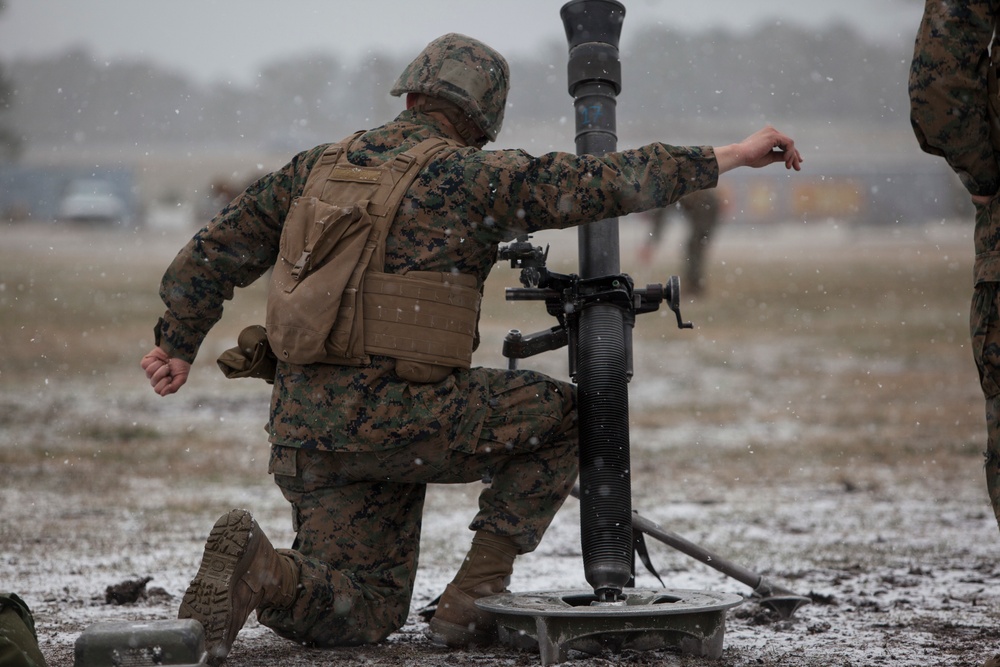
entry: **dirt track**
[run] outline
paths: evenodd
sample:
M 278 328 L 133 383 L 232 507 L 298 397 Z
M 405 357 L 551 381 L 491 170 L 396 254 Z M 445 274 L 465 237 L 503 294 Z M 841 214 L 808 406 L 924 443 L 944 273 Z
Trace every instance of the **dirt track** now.
M 636 330 L 636 376 L 631 386 L 634 507 L 652 520 L 814 600 L 790 621 L 775 619 L 750 600 L 728 614 L 723 659 L 714 662 L 664 651 L 597 656 L 572 655 L 571 664 L 778 666 L 977 665 L 1000 648 L 1000 537 L 982 483 L 982 402 L 966 339 L 972 241 L 958 224 L 908 229 L 852 230 L 828 226 L 725 230 L 713 253 L 708 296 L 685 304 L 684 316 L 698 325 L 694 332 L 677 332 L 670 317 L 642 316 Z M 172 618 L 214 519 L 233 506 L 249 507 L 276 544 L 291 542 L 287 507 L 265 473 L 267 388 L 249 381 L 226 383 L 213 360 L 243 326 L 261 318 L 263 291 L 256 286 L 239 296 L 207 343 L 185 392 L 160 400 L 149 391 L 136 362 L 151 344 L 151 328 L 161 309 L 155 293 L 158 276 L 183 239 L 175 233 L 115 233 L 6 228 L 0 255 L 0 585 L 20 593 L 36 613 L 43 651 L 52 667 L 70 667 L 76 636 L 97 620 Z M 444 652 L 426 640 L 416 611 L 440 592 L 464 554 L 477 488 L 473 485 L 431 490 L 422 538 L 422 562 L 410 622 L 385 645 L 324 651 L 290 645 L 251 621 L 228 662 L 232 665 L 534 665 L 539 656 L 508 649 L 474 652 Z M 584 589 L 575 501 L 569 500 L 538 551 L 518 561 L 514 591 Z M 501 292 L 517 275 L 502 267 L 494 272 L 479 364 L 498 365 L 500 336 L 512 325 L 529 332 L 550 326 L 544 315 L 504 304 Z M 650 540 L 651 556 L 668 586 L 749 594 L 749 588 Z M 662 280 L 676 269 L 676 243 L 670 237 L 655 268 L 627 266 L 640 284 Z M 107 586 L 148 576 L 147 597 L 124 607 L 105 603 Z M 532 361 L 532 366 L 563 375 L 564 358 L 560 351 Z M 637 585 L 655 588 L 656 580 L 640 571 Z

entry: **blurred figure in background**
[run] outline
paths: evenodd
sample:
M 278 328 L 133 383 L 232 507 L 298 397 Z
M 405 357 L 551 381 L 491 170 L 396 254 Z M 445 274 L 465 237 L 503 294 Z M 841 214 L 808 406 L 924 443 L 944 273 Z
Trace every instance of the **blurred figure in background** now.
M 703 293 L 706 285 L 704 274 L 704 260 L 714 232 L 721 218 L 721 199 L 716 189 L 707 189 L 695 192 L 680 199 L 674 207 L 654 209 L 647 214 L 650 218 L 651 228 L 650 234 L 639 250 L 639 259 L 644 264 L 651 264 L 657 248 L 662 240 L 666 223 L 672 212 L 678 210 L 684 215 L 690 225 L 685 245 L 684 266 L 681 286 L 685 295 L 699 295 Z

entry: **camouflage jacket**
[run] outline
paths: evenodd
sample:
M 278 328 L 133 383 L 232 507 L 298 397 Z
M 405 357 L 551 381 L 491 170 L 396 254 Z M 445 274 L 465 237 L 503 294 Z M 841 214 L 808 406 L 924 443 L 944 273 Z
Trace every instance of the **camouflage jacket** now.
M 909 80 L 912 125 L 923 151 L 945 158 L 972 195 L 990 196 L 1000 191 L 1000 168 L 991 142 L 988 79 L 990 64 L 990 48 L 1000 7 L 1000 0 L 928 0 L 916 39 Z
M 392 224 L 386 244 L 385 270 L 455 271 L 477 276 L 482 285 L 496 261 L 497 245 L 525 232 L 572 226 L 668 205 L 687 193 L 716 185 L 719 167 L 711 147 L 676 147 L 655 143 L 644 147 L 595 157 L 556 152 L 534 157 L 520 150 L 482 151 L 469 146 L 431 161 L 411 185 Z M 480 369 L 457 371 L 439 384 L 413 385 L 396 377 L 392 358 L 373 356 L 369 366 L 353 367 L 318 364 L 302 366 L 280 363 L 274 385 L 269 432 L 273 444 L 343 451 L 376 451 L 434 437 L 449 443 L 474 442 L 491 399 Z M 286 166 L 259 179 L 222 211 L 183 248 L 164 275 L 159 294 L 168 308 L 160 328 L 160 346 L 173 356 L 192 361 L 207 332 L 222 315 L 223 302 L 233 296 L 234 288 L 249 285 L 275 263 L 283 221 L 293 199 L 302 192 L 308 173 L 327 145 L 322 145 L 296 155 Z M 448 135 L 432 116 L 406 110 L 392 122 L 363 134 L 348 153 L 352 164 L 379 165 L 429 137 Z

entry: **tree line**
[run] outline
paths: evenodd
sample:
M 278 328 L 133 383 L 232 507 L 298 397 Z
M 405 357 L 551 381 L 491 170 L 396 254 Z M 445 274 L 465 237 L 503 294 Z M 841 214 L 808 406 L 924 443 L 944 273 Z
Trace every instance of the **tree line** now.
M 76 49 L 46 58 L 13 61 L 0 72 L 0 145 L 29 147 L 62 146 L 235 146 L 248 149 L 288 152 L 331 140 L 390 119 L 401 105 L 387 94 L 395 78 L 409 60 L 409 55 L 377 54 L 351 63 L 328 53 L 304 54 L 274 62 L 262 68 L 252 85 L 201 84 L 148 61 L 101 62 L 86 50 Z M 758 121 L 803 117 L 872 123 L 905 121 L 907 112 L 906 81 L 911 45 L 873 43 L 845 24 L 813 29 L 787 25 L 744 34 L 726 31 L 682 32 L 656 25 L 640 29 L 622 44 L 623 92 L 618 104 L 631 123 L 662 123 L 664 118 L 696 118 L 707 122 Z M 553 42 L 528 53 L 508 54 L 513 80 L 507 119 L 526 124 L 546 124 L 568 115 L 571 108 L 566 86 L 566 44 Z

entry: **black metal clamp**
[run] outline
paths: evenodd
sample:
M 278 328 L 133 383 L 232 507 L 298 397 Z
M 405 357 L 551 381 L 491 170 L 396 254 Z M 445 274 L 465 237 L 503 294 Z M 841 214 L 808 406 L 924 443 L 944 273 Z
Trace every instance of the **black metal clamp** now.
M 516 359 L 522 359 L 570 345 L 570 376 L 576 380 L 574 347 L 579 314 L 593 303 L 613 305 L 622 311 L 625 326 L 634 326 L 636 315 L 655 312 L 663 302 L 675 315 L 678 329 L 692 329 L 694 324 L 683 320 L 680 310 L 680 284 L 678 276 L 671 276 L 665 284 L 647 284 L 645 288 L 635 288 L 632 278 L 624 273 L 615 275 L 584 279 L 575 274 L 562 274 L 550 271 L 545 266 L 549 250 L 530 244 L 530 236 L 523 236 L 499 249 L 499 259 L 509 261 L 512 268 L 521 270 L 520 281 L 523 287 L 506 289 L 505 299 L 509 301 L 544 301 L 548 313 L 557 318 L 559 324 L 547 330 L 529 334 L 513 329 L 504 337 L 503 354 L 509 361 L 509 368 L 516 368 Z M 629 350 L 628 376 L 632 376 L 631 350 Z

